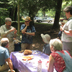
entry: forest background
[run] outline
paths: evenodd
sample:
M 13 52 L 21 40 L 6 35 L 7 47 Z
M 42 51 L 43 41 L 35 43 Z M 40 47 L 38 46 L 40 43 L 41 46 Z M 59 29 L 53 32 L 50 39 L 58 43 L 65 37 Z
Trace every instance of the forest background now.
M 50 34 L 51 38 L 56 38 L 59 30 L 60 25 L 59 24 L 60 19 L 66 19 L 65 15 L 63 11 L 63 9 L 67 6 L 68 6 L 72 5 L 72 1 L 70 0 L 0 0 L 0 26 L 4 24 L 5 24 L 5 18 L 8 17 L 12 18 L 12 26 L 13 26 L 18 30 L 18 34 L 19 36 L 21 35 L 20 28 L 21 24 L 25 22 L 22 20 L 22 15 L 23 17 L 28 16 L 30 16 L 32 20 L 32 22 L 35 26 L 36 30 L 36 34 L 33 41 L 33 47 L 34 49 L 39 48 L 41 51 L 42 49 L 42 47 L 44 43 L 43 42 L 40 36 L 41 33 L 48 34 Z M 33 19 L 35 19 L 33 18 L 37 16 L 38 17 L 52 17 L 54 19 L 54 23 L 52 24 L 39 23 L 35 23 Z

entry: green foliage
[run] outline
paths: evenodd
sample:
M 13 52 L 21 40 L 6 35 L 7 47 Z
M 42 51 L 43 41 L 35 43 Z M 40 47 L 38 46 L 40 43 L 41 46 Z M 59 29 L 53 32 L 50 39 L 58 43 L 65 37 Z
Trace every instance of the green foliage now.
M 37 14 L 37 12 L 40 10 L 43 11 L 49 12 L 48 10 L 50 10 L 50 9 L 55 9 L 56 5 L 58 5 L 56 4 L 57 0 L 20 0 L 20 16 L 21 16 L 25 14 L 25 15 L 28 15 L 32 18 Z M 50 16 L 51 15 L 51 16 L 54 16 L 54 14 L 53 15 L 49 13 L 48 15 Z M 40 16 L 43 16 L 43 13 L 40 14 Z M 39 13 L 38 16 L 39 16 Z M 54 12 L 53 12 L 54 13 Z
M 65 13 L 64 14 L 63 9 L 67 6 L 68 6 L 72 5 L 72 1 L 70 0 L 63 0 L 62 4 L 61 13 L 61 17 L 66 18 Z
M 17 6 L 18 2 L 17 0 L 8 0 L 8 4 L 13 6 Z
M 46 3 L 50 3 L 50 7 L 49 7 L 49 4 L 48 4 L 48 7 L 45 6 L 39 10 L 37 13 L 36 16 L 43 16 L 43 12 L 45 10 L 45 14 L 46 16 L 51 16 L 51 17 L 54 17 L 55 16 L 56 9 L 55 9 L 57 4 L 56 3 L 57 0 L 53 0 L 53 1 L 51 1 L 51 4 L 50 1 L 49 2 L 46 1 Z M 63 2 L 62 2 L 62 8 L 61 8 L 61 17 L 63 17 L 63 18 L 67 18 L 65 17 L 65 13 L 63 12 L 63 10 L 66 6 L 69 6 L 72 5 L 72 1 L 71 0 L 63 0 Z M 45 3 L 43 5 L 45 4 Z M 55 6 L 53 7 L 53 6 Z M 45 7 L 46 7 L 46 8 Z M 44 9 L 45 8 L 45 9 Z
M 21 7 L 20 11 L 24 13 L 26 11 L 28 13 L 32 13 L 34 16 L 40 8 L 39 4 L 40 6 L 39 2 L 41 1 L 35 0 L 21 0 L 20 7 Z
M 11 16 L 10 11 L 13 12 L 13 16 L 12 17 L 16 16 L 15 15 L 15 8 L 17 7 L 18 3 L 18 1 L 19 1 L 20 9 L 20 21 L 21 19 L 21 15 L 22 17 L 25 13 L 25 15 L 29 15 L 30 17 L 34 17 L 37 13 L 37 16 L 43 16 L 43 11 L 45 11 L 46 15 L 49 16 L 55 16 L 56 7 L 57 3 L 58 0 L 6 0 L 0 0 L 0 8 L 1 6 L 0 11 L 0 24 L 3 24 L 4 22 L 5 17 L 10 17 Z M 64 8 L 69 5 L 72 5 L 72 1 L 70 0 L 63 0 L 62 9 L 61 16 L 65 17 L 65 15 L 63 11 Z
M 8 17 L 8 13 L 9 13 L 6 8 L 0 8 L 0 27 L 3 23 L 4 25 L 5 17 Z
M 0 26 L 5 23 L 5 17 L 9 17 L 9 13 L 8 8 L 5 8 L 9 5 L 6 5 L 8 1 L 6 0 L 0 0 Z
M 55 15 L 55 10 L 53 9 L 48 10 L 48 8 L 45 12 L 45 16 L 50 17 L 54 17 Z M 43 15 L 42 11 L 43 13 L 42 9 L 41 11 L 40 9 L 36 15 L 37 16 L 42 17 Z

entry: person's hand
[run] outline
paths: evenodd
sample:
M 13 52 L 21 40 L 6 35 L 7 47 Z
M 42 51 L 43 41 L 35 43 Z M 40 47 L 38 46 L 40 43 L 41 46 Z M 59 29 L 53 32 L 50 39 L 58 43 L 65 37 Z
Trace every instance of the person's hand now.
M 29 26 L 30 21 L 25 21 L 25 25 L 28 26 Z
M 25 34 L 25 32 L 22 33 Z
M 17 32 L 17 30 L 15 30 L 14 33 L 15 35 Z
M 60 27 L 60 31 L 63 31 L 63 27 L 61 25 Z
M 26 26 L 29 26 L 29 23 L 26 23 Z
M 11 31 L 9 32 L 16 31 L 16 30 L 17 29 L 13 28 L 9 30 Z

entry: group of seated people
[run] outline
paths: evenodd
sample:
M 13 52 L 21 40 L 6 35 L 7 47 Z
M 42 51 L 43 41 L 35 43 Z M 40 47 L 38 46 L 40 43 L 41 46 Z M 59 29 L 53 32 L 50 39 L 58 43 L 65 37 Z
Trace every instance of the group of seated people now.
M 53 39 L 51 39 L 51 41 L 50 38 L 50 36 L 46 34 L 45 35 L 41 34 L 41 38 L 42 37 L 44 42 L 45 42 L 44 50 L 43 50 L 46 54 L 48 54 L 47 48 L 49 48 L 51 49 L 48 49 L 50 51 L 51 50 L 50 54 L 49 53 L 50 56 L 49 57 L 48 72 L 53 72 L 54 69 L 54 67 L 57 72 L 72 72 L 72 68 L 71 70 L 72 66 L 72 6 L 69 6 L 65 8 L 64 11 L 66 16 L 68 20 L 64 25 L 60 26 L 61 35 L 59 36 L 62 36 L 58 39 L 59 38 Z M 45 52 L 45 48 L 46 49 L 47 52 L 46 52 Z M 50 41 L 50 43 L 49 41 L 50 40 Z M 49 46 L 50 44 L 50 47 Z
M 62 31 L 62 40 L 58 39 L 58 38 L 51 39 L 51 38 L 49 34 L 46 34 L 44 35 L 44 34 L 41 34 L 42 39 L 45 44 L 45 45 L 43 46 L 43 52 L 46 54 L 49 55 L 48 72 L 53 72 L 54 68 L 56 69 L 57 72 L 72 72 L 72 69 L 71 68 L 72 68 L 72 62 L 71 62 L 72 61 L 72 57 L 71 56 L 72 55 L 72 52 L 71 51 L 72 51 L 71 47 L 72 48 L 72 44 L 71 43 L 72 43 L 71 39 L 72 40 L 72 34 L 71 33 L 72 33 L 72 29 L 71 28 L 72 27 L 72 23 L 71 24 L 72 20 L 71 20 L 71 17 L 72 17 L 72 7 L 70 6 L 65 8 L 64 11 L 68 17 L 68 18 L 70 18 L 68 22 L 63 27 L 60 27 L 60 29 Z M 1 39 L 1 46 L 0 46 L 0 72 L 3 72 L 4 70 L 9 69 L 9 67 L 11 72 L 16 72 L 13 70 L 13 65 L 11 59 L 9 57 L 10 54 L 8 54 L 14 51 L 14 38 L 16 38 L 17 35 L 17 30 L 14 27 L 11 26 L 11 19 L 10 18 L 7 18 L 5 19 L 5 25 L 4 25 L 0 27 L 0 33 L 1 33 L 1 37 L 3 38 Z M 21 48 L 22 50 L 29 49 L 32 50 L 32 36 L 35 36 L 35 33 L 36 31 L 34 26 L 29 25 L 30 21 L 31 21 L 30 17 L 28 17 L 25 19 L 25 24 L 23 24 L 21 25 L 21 29 L 20 29 L 22 33 L 22 41 L 21 41 Z M 68 41 L 68 42 L 65 42 L 65 38 L 67 38 L 66 41 Z M 70 28 L 69 31 L 68 30 L 67 28 Z M 68 50 L 68 46 L 70 50 Z M 67 28 L 64 28 L 64 27 L 67 27 Z M 67 27 L 68 25 L 69 27 Z M 64 49 L 67 48 L 67 49 Z M 66 37 L 64 38 L 64 37 Z M 68 37 L 70 37 L 68 38 Z M 69 45 L 67 46 L 67 45 Z M 70 26 L 69 26 L 70 25 Z M 69 38 L 70 38 L 70 39 Z M 68 39 L 69 39 L 69 40 Z M 70 54 L 71 54 L 71 55 Z
M 48 53 L 48 54 L 47 53 L 44 49 L 43 52 L 46 53 L 47 55 L 50 55 L 49 58 L 48 68 L 48 72 L 53 72 L 54 68 L 57 70 L 55 71 L 62 72 L 66 71 L 64 72 L 69 71 L 69 69 L 68 70 L 67 65 L 70 66 L 70 65 L 66 64 L 66 61 L 68 63 L 71 59 L 70 53 L 67 51 L 62 50 L 62 43 L 60 39 L 56 38 L 55 39 L 51 39 L 48 45 L 46 43 L 45 48 L 47 48 L 47 47 L 49 44 L 48 51 L 49 49 Z M 8 47 L 9 43 L 8 45 L 9 41 L 8 38 L 2 38 L 1 40 L 0 53 L 0 72 L 4 72 L 3 71 L 10 68 L 11 72 L 15 72 L 13 69 L 13 65 L 11 59 L 9 58 L 9 54 Z M 48 36 L 46 35 L 50 36 L 47 34 L 43 36 Z M 71 64 L 71 67 L 69 67 L 70 69 L 72 66 Z M 47 46 L 46 47 L 46 45 L 47 45 Z M 50 47 L 51 48 L 49 48 L 49 47 Z M 47 50 L 48 49 L 46 49 L 46 50 Z M 71 63 L 72 64 L 72 63 L 70 62 Z
M 70 54 L 67 50 L 63 50 L 63 45 L 61 40 L 57 38 L 51 39 L 50 40 L 50 35 L 48 34 L 43 35 L 45 34 L 41 34 L 42 39 L 45 44 L 44 44 L 43 48 L 43 52 L 48 55 L 49 55 L 49 59 L 48 68 L 48 72 L 53 72 L 54 68 L 55 68 L 57 72 L 65 72 L 72 71 L 71 69 L 72 65 L 72 62 L 71 64 L 72 60 L 71 58 L 72 58 Z M 69 66 L 70 66 L 70 67 L 69 68 Z

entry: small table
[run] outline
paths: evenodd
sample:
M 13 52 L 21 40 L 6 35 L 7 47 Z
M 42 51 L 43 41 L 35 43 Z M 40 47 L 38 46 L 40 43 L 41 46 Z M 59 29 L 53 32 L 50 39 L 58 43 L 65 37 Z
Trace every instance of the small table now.
M 46 64 L 49 59 L 49 56 L 37 50 L 32 50 L 33 59 L 28 61 L 24 61 L 22 60 L 22 56 L 24 56 L 24 54 L 23 53 L 15 52 L 11 52 L 10 57 L 13 63 L 14 68 L 17 69 L 18 69 L 19 72 L 37 72 L 37 68 L 38 60 L 42 60 L 42 72 L 48 72 L 47 69 Z M 55 70 L 54 68 L 54 72 L 57 72 Z

